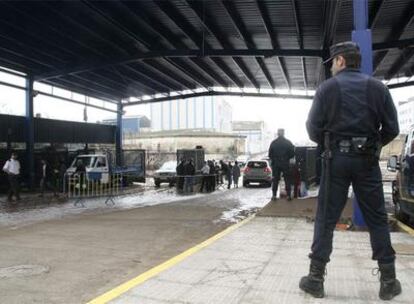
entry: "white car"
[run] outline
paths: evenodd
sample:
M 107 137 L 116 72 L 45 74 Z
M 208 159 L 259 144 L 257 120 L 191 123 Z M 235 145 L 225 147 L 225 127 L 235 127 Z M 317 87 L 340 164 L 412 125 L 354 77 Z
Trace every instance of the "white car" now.
M 177 162 L 175 161 L 168 161 L 163 164 L 160 169 L 156 170 L 154 176 L 154 182 L 155 186 L 159 187 L 162 183 L 169 183 L 170 186 L 174 186 L 174 185 L 176 181 L 176 172 Z

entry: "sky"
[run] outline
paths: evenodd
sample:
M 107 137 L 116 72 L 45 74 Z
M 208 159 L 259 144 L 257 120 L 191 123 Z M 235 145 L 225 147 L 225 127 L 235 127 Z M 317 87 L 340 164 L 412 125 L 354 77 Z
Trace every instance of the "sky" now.
M 240 97 L 224 97 L 224 99 L 230 103 L 233 109 L 233 120 L 256 120 L 265 121 L 270 131 L 274 134 L 278 128 L 284 128 L 286 131 L 286 136 L 296 143 L 305 143 L 309 142 L 305 126 L 306 119 L 312 102 L 311 100 Z M 34 114 L 40 113 L 41 117 L 66 120 L 83 121 L 84 115 L 84 105 L 79 105 L 39 95 L 35 97 L 34 108 Z M 24 91 L 0 85 L 0 113 L 18 115 L 25 115 Z M 93 108 L 88 108 L 87 112 L 88 122 L 95 122 L 110 118 L 115 118 L 116 114 Z M 409 98 L 414 96 L 414 86 L 404 88 L 394 89 L 390 91 L 397 106 L 399 101 L 405 101 Z M 149 105 L 140 105 L 142 106 L 126 107 L 126 115 L 145 115 L 150 117 Z M 87 102 L 101 106 L 110 107 L 114 109 L 113 105 L 91 98 L 87 101 L 83 95 L 73 94 L 74 98 L 83 103 Z M 18 85 L 24 85 L 24 79 L 16 77 L 0 72 L 0 81 L 12 82 Z M 55 88 L 53 92 L 65 97 L 70 97 L 72 93 Z M 45 85 L 37 84 L 35 89 L 51 92 L 51 88 Z M 398 81 L 404 81 L 408 79 L 395 80 Z

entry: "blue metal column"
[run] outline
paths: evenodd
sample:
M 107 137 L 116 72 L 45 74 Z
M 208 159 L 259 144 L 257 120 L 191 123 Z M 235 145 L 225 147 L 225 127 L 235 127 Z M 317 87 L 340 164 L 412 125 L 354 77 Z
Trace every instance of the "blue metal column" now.
M 122 134 L 123 136 L 122 127 L 122 123 L 123 109 L 122 102 L 121 100 L 118 104 L 117 109 L 117 117 L 116 136 L 116 162 L 117 166 L 121 166 L 122 164 Z
M 361 50 L 362 59 L 361 66 L 361 72 L 372 76 L 373 66 L 372 43 L 372 38 L 371 31 L 368 27 L 368 15 L 369 17 L 368 8 L 368 0 L 353 0 L 354 31 L 352 33 L 352 40 L 358 44 Z M 355 226 L 360 227 L 367 227 L 365 222 L 361 211 L 358 204 L 356 197 L 354 195 L 353 202 L 353 222 Z
M 34 110 L 33 101 L 34 94 L 33 93 L 33 85 L 34 81 L 32 76 L 28 75 L 26 78 L 26 99 L 25 97 L 26 105 L 26 159 L 27 163 L 26 167 L 28 174 L 29 179 L 28 182 L 29 189 L 33 189 L 35 180 L 35 175 L 34 152 L 34 118 L 33 114 Z

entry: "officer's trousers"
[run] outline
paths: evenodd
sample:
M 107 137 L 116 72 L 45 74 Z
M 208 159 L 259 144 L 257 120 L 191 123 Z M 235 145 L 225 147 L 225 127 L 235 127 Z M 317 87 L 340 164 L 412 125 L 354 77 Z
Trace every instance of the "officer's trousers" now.
M 275 196 L 277 195 L 278 187 L 282 172 L 286 188 L 287 196 L 291 198 L 291 186 L 292 180 L 291 175 L 289 171 L 289 165 L 287 162 L 287 164 L 276 166 L 272 166 L 272 176 L 273 174 L 272 183 L 272 195 Z
M 347 201 L 348 190 L 351 183 L 369 231 L 372 250 L 372 259 L 382 263 L 389 263 L 395 261 L 395 252 L 391 244 L 384 199 L 382 179 L 378 161 L 369 156 L 353 155 L 335 152 L 331 160 L 330 181 L 330 193 L 326 208 L 326 214 L 324 214 L 324 194 L 325 170 L 323 169 L 320 189 L 318 199 L 318 205 L 314 229 L 314 237 L 311 251 L 310 258 L 327 263 L 332 251 L 333 232 Z

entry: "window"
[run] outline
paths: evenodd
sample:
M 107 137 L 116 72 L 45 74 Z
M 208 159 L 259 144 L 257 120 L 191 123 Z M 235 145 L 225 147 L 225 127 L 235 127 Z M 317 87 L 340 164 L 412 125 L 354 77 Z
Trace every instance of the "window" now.
M 251 161 L 253 162 L 248 162 L 247 167 L 252 168 L 258 169 L 262 169 L 267 167 L 267 163 L 262 161 Z

